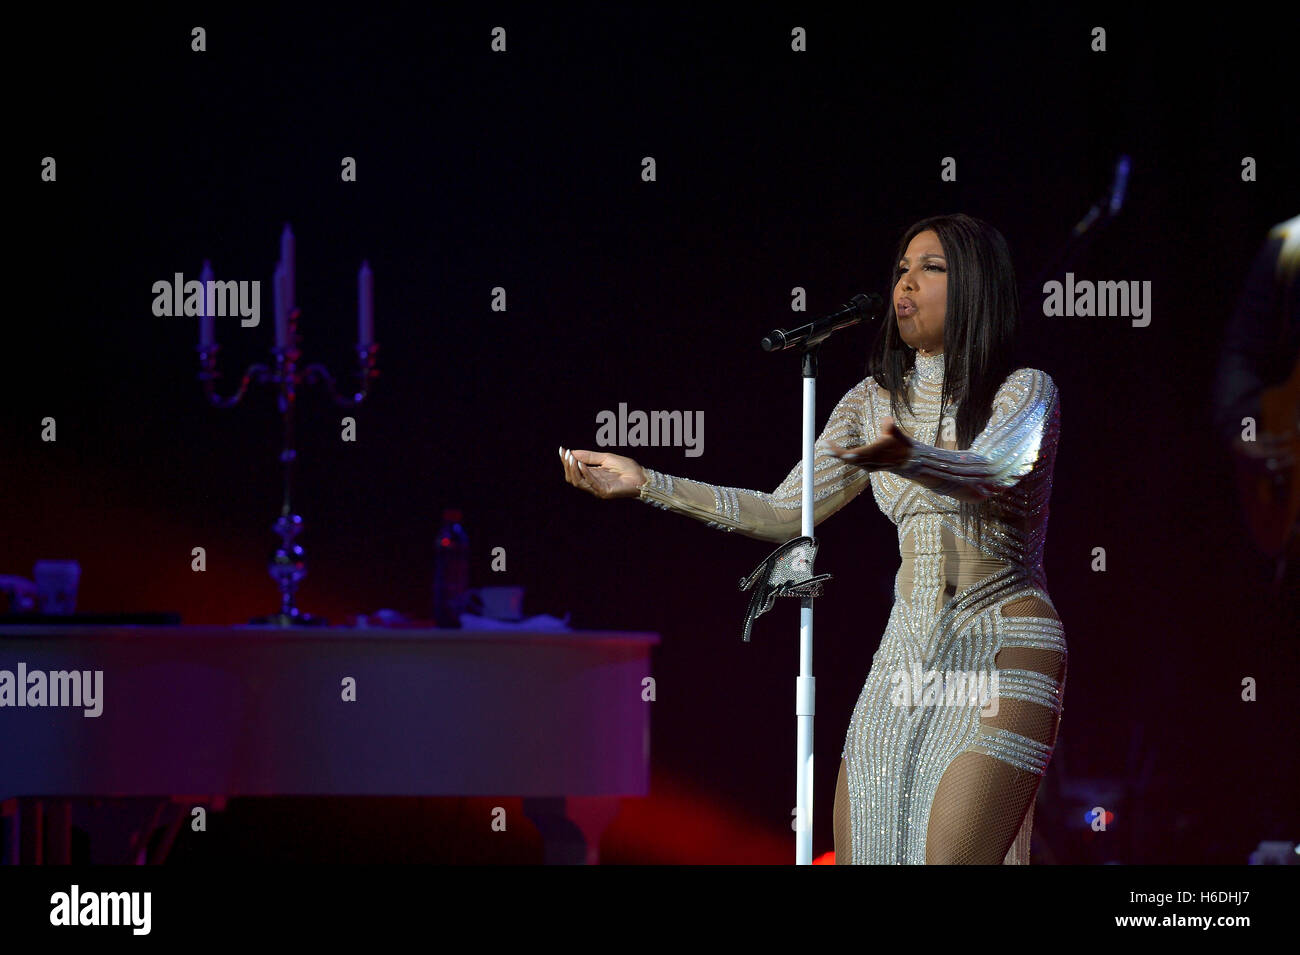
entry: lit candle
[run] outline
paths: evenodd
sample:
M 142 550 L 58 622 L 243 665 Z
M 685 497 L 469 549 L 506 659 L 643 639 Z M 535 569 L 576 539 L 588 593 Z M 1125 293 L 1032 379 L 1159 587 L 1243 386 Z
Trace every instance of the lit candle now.
M 284 294 L 285 276 L 283 264 L 277 262 L 273 282 L 275 317 L 275 347 L 280 348 L 286 347 L 288 340 L 288 313 L 285 305 Z
M 281 262 L 285 271 L 285 289 L 284 307 L 286 315 L 290 315 L 295 307 L 296 285 L 295 246 L 295 239 L 288 224 L 286 224 L 282 233 L 281 242 Z
M 359 311 L 359 344 L 364 347 L 373 344 L 373 274 L 367 262 L 363 262 L 358 277 Z
M 208 306 L 209 299 L 208 288 L 213 279 L 213 273 L 209 260 L 204 260 L 200 278 L 202 290 L 202 300 L 200 306 L 200 347 L 211 347 L 215 342 L 214 317 L 210 312 Z

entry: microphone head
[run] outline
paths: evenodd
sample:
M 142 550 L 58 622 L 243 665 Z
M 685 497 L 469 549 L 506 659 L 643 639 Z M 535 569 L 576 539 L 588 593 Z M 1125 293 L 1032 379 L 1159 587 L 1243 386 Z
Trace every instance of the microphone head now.
M 1121 210 L 1125 199 L 1128 178 L 1131 166 L 1131 161 L 1129 155 L 1121 155 L 1116 164 L 1109 204 L 1109 215 L 1114 216 Z
M 855 306 L 854 310 L 856 314 L 866 318 L 875 318 L 884 312 L 884 300 L 879 294 L 873 293 L 860 294 L 853 295 L 850 301 Z

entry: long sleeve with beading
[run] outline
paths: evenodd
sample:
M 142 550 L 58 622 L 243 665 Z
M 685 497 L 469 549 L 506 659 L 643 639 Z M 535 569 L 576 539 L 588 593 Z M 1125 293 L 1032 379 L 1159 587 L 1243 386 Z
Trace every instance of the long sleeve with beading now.
M 919 480 L 937 493 L 960 500 L 977 502 L 1006 490 L 1030 473 L 1040 460 L 1051 463 L 1059 430 L 1059 403 L 1056 385 L 1048 374 L 1038 369 L 1022 368 L 1008 376 L 996 393 L 990 418 L 986 426 L 966 450 L 947 450 L 920 443 L 913 444 L 906 462 L 890 470 L 902 477 Z
M 644 468 L 650 480 L 640 489 L 639 499 L 663 509 L 680 513 L 719 529 L 762 540 L 784 542 L 799 536 L 801 528 L 802 465 L 801 460 L 772 493 L 709 484 Z M 875 440 L 876 429 L 867 400 L 867 390 L 874 385 L 869 377 L 850 390 L 836 405 L 814 447 L 814 524 L 820 522 L 843 507 L 869 485 L 868 471 L 835 458 L 826 446 L 830 439 L 845 447 L 855 447 Z

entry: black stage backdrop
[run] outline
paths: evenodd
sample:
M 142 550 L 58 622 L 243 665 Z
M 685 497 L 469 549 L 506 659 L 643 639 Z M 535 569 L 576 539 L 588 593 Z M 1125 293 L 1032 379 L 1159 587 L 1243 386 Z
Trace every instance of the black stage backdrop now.
M 217 320 L 224 388 L 271 344 L 270 280 L 284 223 L 294 227 L 305 360 L 352 369 L 359 262 L 372 264 L 380 377 L 359 412 L 356 442 L 339 441 L 340 414 L 316 388 L 301 395 L 299 508 L 310 567 L 299 601 L 334 621 L 383 607 L 429 614 L 435 533 L 443 507 L 461 507 L 472 539 L 474 583 L 526 585 L 528 611 L 571 615 L 576 627 L 656 630 L 652 797 L 665 811 L 628 810 L 605 849 L 610 861 L 789 861 L 794 758 L 795 603 L 762 618 L 750 646 L 739 640 L 745 599 L 734 585 L 770 548 L 631 501 L 601 502 L 564 484 L 556 446 L 595 448 L 596 414 L 620 407 L 704 412 L 703 455 L 675 447 L 619 449 L 666 473 L 771 491 L 799 458 L 798 360 L 761 352 L 761 334 L 793 323 L 791 289 L 807 289 L 807 317 L 831 310 L 859 290 L 885 293 L 900 232 L 921 216 L 960 210 L 992 221 L 1009 239 L 1020 279 L 1032 280 L 1110 183 L 1117 156 L 1133 159 L 1126 207 L 1090 248 L 1051 276 L 1151 282 L 1151 324 L 1101 317 L 1044 318 L 1041 289 L 1026 298 L 1026 344 L 1061 388 L 1062 430 L 1045 562 L 1071 648 L 1066 707 L 1038 859 L 1059 862 L 1242 862 L 1261 838 L 1296 838 L 1295 654 L 1277 647 L 1266 569 L 1244 533 L 1229 461 L 1210 433 L 1210 385 L 1223 330 L 1266 229 L 1300 211 L 1293 79 L 1282 24 L 1074 7 L 999 15 L 913 6 L 854 13 L 785 8 L 514 11 L 464 5 L 428 11 L 233 15 L 220 8 L 167 11 L 137 22 L 39 14 L 12 35 L 34 65 L 14 98 L 12 259 L 20 305 L 11 315 L 0 419 L 1 573 L 28 575 L 35 559 L 73 557 L 82 562 L 81 611 L 179 611 L 187 624 L 239 623 L 274 606 L 265 566 L 279 500 L 278 421 L 269 389 L 256 390 L 233 412 L 208 408 L 196 378 L 196 320 L 153 316 L 151 284 L 212 260 L 217 277 L 263 280 L 262 327 Z M 837 575 L 817 609 L 816 855 L 832 849 L 830 802 L 845 727 L 886 621 L 898 557 L 894 529 L 865 494 L 821 528 L 820 569 Z M 1118 840 L 1099 845 L 1057 789 L 1145 773 L 1145 797 Z M 824 348 L 817 420 L 861 377 L 872 330 L 855 328 Z M 340 857 L 282 829 L 282 857 Z M 1259 703 L 1240 702 L 1242 677 L 1260 678 Z M 409 842 L 409 824 L 397 820 L 376 839 Z M 194 546 L 207 548 L 208 572 L 190 571 Z M 507 572 L 490 572 L 493 547 L 506 548 Z M 206 28 L 207 52 L 191 51 L 192 27 Z M 41 441 L 44 417 L 57 419 L 58 442 Z M 57 182 L 40 181 L 45 156 L 57 159 Z M 342 158 L 356 159 L 356 182 L 340 181 Z M 506 28 L 506 53 L 490 49 L 495 26 Z M 806 28 L 807 52 L 791 51 L 794 28 Z M 1257 181 L 1242 181 L 1243 157 L 1257 161 Z M 493 311 L 493 288 L 505 289 L 507 311 Z

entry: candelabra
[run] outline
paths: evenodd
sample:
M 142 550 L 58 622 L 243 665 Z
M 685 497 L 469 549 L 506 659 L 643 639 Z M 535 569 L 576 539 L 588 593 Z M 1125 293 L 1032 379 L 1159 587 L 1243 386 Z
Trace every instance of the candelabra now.
M 217 392 L 219 347 L 213 338 L 205 294 L 204 329 L 197 351 L 201 368 L 199 377 L 209 404 L 220 409 L 240 405 L 251 383 L 278 385 L 278 407 L 282 424 L 282 447 L 279 455 L 283 478 L 283 500 L 279 515 L 271 528 L 281 541 L 267 568 L 280 593 L 280 610 L 249 622 L 285 626 L 326 624 L 325 620 L 300 611 L 295 602 L 298 586 L 308 573 L 303 548 L 294 541 L 303 528 L 303 518 L 293 511 L 293 498 L 296 458 L 294 427 L 298 390 L 305 386 L 324 382 L 335 404 L 346 409 L 359 407 L 368 395 L 371 381 L 378 376 L 376 357 L 379 346 L 369 340 L 373 322 L 369 266 L 363 265 L 360 275 L 360 332 L 356 352 L 358 361 L 359 389 L 350 395 L 340 394 L 335 378 L 324 364 L 315 363 L 299 369 L 300 352 L 297 328 L 301 312 L 293 305 L 293 237 L 287 225 L 282 242 L 282 257 L 275 274 L 276 320 L 277 345 L 271 348 L 275 367 L 256 362 L 246 369 L 234 394 L 224 397 Z M 205 263 L 204 277 L 211 274 Z

